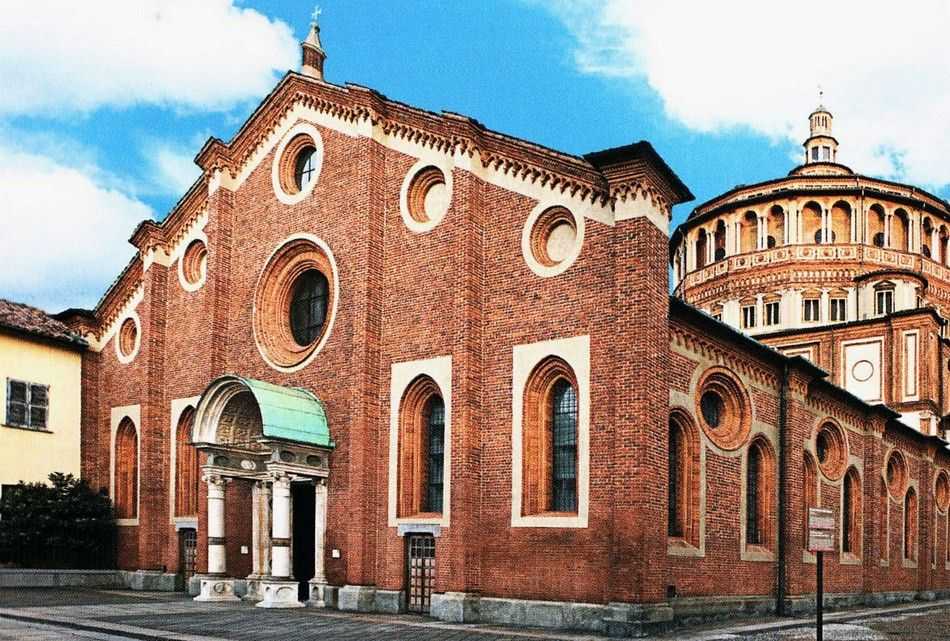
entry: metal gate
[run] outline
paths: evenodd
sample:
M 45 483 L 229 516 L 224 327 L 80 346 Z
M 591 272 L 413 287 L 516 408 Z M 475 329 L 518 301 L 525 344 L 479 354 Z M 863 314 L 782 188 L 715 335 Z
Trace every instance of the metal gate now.
M 188 582 L 195 573 L 197 554 L 197 530 L 188 528 L 190 529 L 180 529 L 179 534 L 180 560 L 180 566 L 183 576 L 186 590 L 187 590 Z
M 435 579 L 435 540 L 432 535 L 424 534 L 410 534 L 406 536 L 408 549 L 407 560 L 407 605 L 410 612 L 428 614 L 430 609 L 430 601 Z

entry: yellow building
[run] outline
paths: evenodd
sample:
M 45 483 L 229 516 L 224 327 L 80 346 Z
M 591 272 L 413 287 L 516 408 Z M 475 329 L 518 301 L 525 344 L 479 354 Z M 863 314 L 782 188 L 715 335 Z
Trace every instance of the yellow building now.
M 51 472 L 80 474 L 81 372 L 81 359 L 86 343 L 62 323 L 36 308 L 0 299 L 0 436 L 0 485 L 5 486 L 24 481 L 45 481 Z

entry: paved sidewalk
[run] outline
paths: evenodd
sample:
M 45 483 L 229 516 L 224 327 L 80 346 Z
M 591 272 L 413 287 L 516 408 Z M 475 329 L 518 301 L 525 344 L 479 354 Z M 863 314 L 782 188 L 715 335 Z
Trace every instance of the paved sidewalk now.
M 31 589 L 25 590 L 0 589 L 0 641 L 11 639 L 37 641 L 94 639 L 164 641 L 296 641 L 305 639 L 371 641 L 529 641 L 534 638 L 555 641 L 604 641 L 601 636 L 473 624 L 455 625 L 413 615 L 369 615 L 310 609 L 264 610 L 247 603 L 197 603 L 184 595 L 108 590 Z M 950 637 L 950 600 L 882 608 L 845 611 L 827 614 L 826 640 L 874 641 L 898 638 L 918 641 L 936 641 Z M 745 641 L 806 641 L 814 638 L 812 618 L 742 621 L 678 630 L 654 637 L 653 641 L 720 641 L 741 638 Z

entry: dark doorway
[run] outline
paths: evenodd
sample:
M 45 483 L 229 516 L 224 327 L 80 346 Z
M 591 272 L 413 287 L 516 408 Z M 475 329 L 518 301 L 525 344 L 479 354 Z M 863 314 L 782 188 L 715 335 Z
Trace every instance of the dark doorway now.
M 299 583 L 299 600 L 304 601 L 309 600 L 309 581 L 314 575 L 315 556 L 314 552 L 315 540 L 314 534 L 315 522 L 315 490 L 312 482 L 296 482 L 291 485 L 293 522 L 292 533 L 292 569 L 293 575 Z
M 407 554 L 406 580 L 407 586 L 407 609 L 411 612 L 429 614 L 430 608 L 431 596 L 435 580 L 435 540 L 433 536 L 428 534 L 410 534 L 406 536 Z
M 189 581 L 195 573 L 197 553 L 197 533 L 195 529 L 189 528 L 179 529 L 179 561 L 185 589 L 187 591 Z

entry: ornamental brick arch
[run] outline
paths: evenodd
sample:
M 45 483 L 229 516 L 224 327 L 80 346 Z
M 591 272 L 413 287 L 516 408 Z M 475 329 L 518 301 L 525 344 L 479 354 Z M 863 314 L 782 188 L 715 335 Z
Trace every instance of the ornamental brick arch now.
M 444 445 L 444 422 L 445 410 L 444 395 L 438 384 L 429 375 L 420 375 L 410 383 L 403 394 L 399 407 L 397 517 L 401 518 L 425 514 L 437 515 L 442 513 L 442 494 L 436 499 L 427 493 L 431 478 L 436 474 L 441 481 L 445 470 L 444 461 L 433 470 L 433 445 L 440 450 L 434 454 L 442 456 Z M 441 436 L 433 433 L 441 427 Z M 441 420 L 432 420 L 440 414 Z
M 702 373 L 695 389 L 696 408 L 695 413 L 706 437 L 713 445 L 722 450 L 729 451 L 736 450 L 746 443 L 750 433 L 752 418 L 752 407 L 746 387 L 735 373 L 721 366 L 713 366 Z
M 687 409 L 680 407 L 673 407 L 670 412 L 668 431 L 668 470 L 669 478 L 667 498 L 668 502 L 668 535 L 675 543 L 680 542 L 699 548 L 701 508 L 700 503 L 700 493 L 701 462 L 699 433 L 690 413 Z
M 812 440 L 814 453 L 818 463 L 818 468 L 824 477 L 830 481 L 837 481 L 841 479 L 847 468 L 849 454 L 846 430 L 834 419 L 827 417 L 820 420 L 815 427 Z

